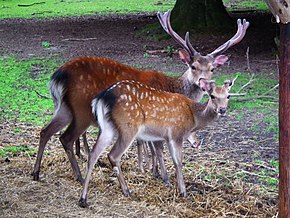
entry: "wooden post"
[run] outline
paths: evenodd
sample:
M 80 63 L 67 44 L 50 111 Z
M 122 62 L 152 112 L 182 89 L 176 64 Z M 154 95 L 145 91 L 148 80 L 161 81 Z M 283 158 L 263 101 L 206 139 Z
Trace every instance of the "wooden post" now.
M 279 66 L 280 70 L 279 75 L 279 182 L 279 218 L 290 218 L 290 23 L 286 24 L 280 24 L 280 62 Z
M 271 11 L 275 17 L 277 23 L 281 23 L 280 26 L 280 53 L 279 76 L 279 218 L 290 218 L 290 7 L 289 0 L 266 0 L 267 3 Z

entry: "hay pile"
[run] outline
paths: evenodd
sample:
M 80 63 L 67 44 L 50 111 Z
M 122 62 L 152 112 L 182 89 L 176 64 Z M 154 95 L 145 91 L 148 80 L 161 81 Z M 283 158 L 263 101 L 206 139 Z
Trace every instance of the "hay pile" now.
M 26 154 L 0 159 L 0 207 L 0 217 L 52 217 L 56 216 L 65 217 L 212 217 L 272 217 L 277 214 L 278 196 L 277 190 L 272 191 L 265 188 L 265 183 L 257 172 L 262 168 L 271 173 L 272 167 L 267 164 L 267 159 L 277 159 L 278 140 L 263 134 L 251 134 L 246 131 L 247 123 L 244 124 L 245 129 L 237 128 L 237 123 L 232 116 L 216 125 L 212 126 L 198 134 L 204 138 L 204 145 L 199 152 L 185 143 L 184 150 L 184 173 L 187 190 L 189 196 L 185 198 L 179 197 L 175 182 L 174 168 L 166 147 L 165 156 L 172 186 L 171 188 L 166 187 L 161 181 L 152 177 L 151 172 L 141 173 L 137 170 L 137 150 L 134 146 L 124 155 L 122 165 L 124 174 L 129 187 L 133 193 L 131 198 L 123 197 L 117 180 L 112 173 L 110 165 L 106 155 L 102 155 L 101 162 L 96 168 L 93 173 L 89 188 L 88 198 L 89 208 L 83 209 L 77 205 L 82 188 L 80 184 L 74 181 L 67 157 L 56 136 L 50 141 L 47 150 L 50 154 L 44 155 L 39 182 L 32 181 L 30 174 L 36 157 Z M 16 123 L 6 123 L 1 124 L 1 146 L 22 145 L 37 146 L 40 128 Z M 86 165 L 86 160 L 78 160 L 84 176 Z M 258 154 L 264 164 L 254 162 Z M 264 140 L 263 145 L 257 143 L 257 140 Z M 15 133 L 14 128 L 22 130 Z M 94 144 L 91 137 L 89 143 Z

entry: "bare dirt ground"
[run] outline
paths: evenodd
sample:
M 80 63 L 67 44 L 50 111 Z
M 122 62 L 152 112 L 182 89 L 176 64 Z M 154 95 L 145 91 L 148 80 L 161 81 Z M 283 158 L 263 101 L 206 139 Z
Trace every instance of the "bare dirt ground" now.
M 277 213 L 278 191 L 265 189 L 262 171 L 272 174 L 275 170 L 268 164 L 269 160 L 278 160 L 278 142 L 273 133 L 264 131 L 267 125 L 264 121 L 265 114 L 253 111 L 241 110 L 230 112 L 213 125 L 198 133 L 204 140 L 204 146 L 198 151 L 185 144 L 184 149 L 184 169 L 186 185 L 189 196 L 185 199 L 178 196 L 175 184 L 174 168 L 166 150 L 166 162 L 173 186 L 169 189 L 159 180 L 153 178 L 150 172 L 143 174 L 137 170 L 136 148 L 132 147 L 123 159 L 123 168 L 129 187 L 133 191 L 132 198 L 123 197 L 116 179 L 112 174 L 111 168 L 105 154 L 101 160 L 103 164 L 96 167 L 90 184 L 88 202 L 90 206 L 86 209 L 80 208 L 77 204 L 81 191 L 81 185 L 74 181 L 67 158 L 56 135 L 47 146 L 48 155 L 43 160 L 40 182 L 33 181 L 30 175 L 35 160 L 34 156 L 25 155 L 0 159 L 0 217 L 159 217 L 274 217 Z M 161 50 L 170 45 L 178 46 L 171 40 L 157 41 L 136 35 L 137 31 L 143 28 L 147 24 L 157 22 L 156 17 L 146 14 L 122 16 L 60 18 L 51 20 L 22 20 L 18 19 L 0 20 L 0 49 L 1 55 L 15 54 L 18 58 L 43 57 L 58 57 L 64 62 L 73 57 L 87 55 L 105 56 L 135 66 L 170 72 L 184 72 L 186 68 L 174 53 L 172 58 L 163 53 L 156 53 L 149 57 L 143 57 L 147 50 Z M 223 73 L 245 72 L 247 68 L 246 48 L 250 47 L 250 64 L 253 72 L 266 74 L 270 77 L 277 79 L 276 48 L 274 42 L 274 38 L 279 30 L 271 21 L 271 15 L 253 13 L 236 14 L 232 17 L 245 17 L 251 22 L 251 26 L 243 42 L 229 50 L 230 60 L 228 65 L 217 70 L 216 76 Z M 0 146 L 25 145 L 38 146 L 38 135 L 41 128 L 22 123 L 0 120 Z M 192 34 L 192 44 L 203 53 L 210 52 L 231 37 L 232 33 L 220 35 L 213 33 L 205 35 Z M 87 161 L 78 160 L 84 174 Z M 51 47 L 47 49 L 40 45 L 43 41 L 51 43 Z M 95 139 L 90 136 L 89 143 L 93 144 Z M 21 130 L 16 133 L 12 130 L 16 127 Z M 274 117 L 278 111 L 272 111 Z M 242 115 L 242 119 L 237 119 Z

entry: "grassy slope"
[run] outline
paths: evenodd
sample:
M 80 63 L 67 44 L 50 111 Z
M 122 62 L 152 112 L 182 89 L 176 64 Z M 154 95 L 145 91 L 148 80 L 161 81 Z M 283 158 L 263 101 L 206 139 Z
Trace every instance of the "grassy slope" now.
M 167 10 L 172 8 L 175 3 L 175 0 L 167 0 L 166 2 L 155 0 L 142 0 L 120 1 L 111 0 L 87 1 L 72 0 L 68 1 L 66 0 L 34 1 L 27 0 L 17 1 L 16 0 L 4 1 L 2 0 L 0 8 L 0 18 L 13 18 L 50 17 L 68 16 L 83 15 L 106 14 L 117 14 L 115 13 L 123 14 L 143 12 L 155 12 L 159 10 Z M 31 6 L 18 6 L 21 5 L 29 5 L 35 2 L 39 2 L 41 4 L 35 4 Z
M 1 109 L 0 114 L 1 120 L 14 120 L 27 123 L 42 125 L 50 119 L 53 109 L 53 105 L 48 92 L 48 82 L 51 74 L 54 70 L 53 68 L 57 65 L 56 61 L 46 60 L 38 60 L 36 59 L 21 61 L 11 57 L 0 57 L 0 79 L 1 83 L 0 96 L 1 100 L 0 105 Z M 42 96 L 48 96 L 48 99 Z
M 123 14 L 145 12 L 150 12 L 163 11 L 172 9 L 175 3 L 175 0 L 167 0 L 163 1 L 159 0 L 134 0 L 126 1 L 104 0 L 93 1 L 93 0 L 82 1 L 76 0 L 62 0 L 38 1 L 24 0 L 20 1 L 14 0 L 4 1 L 6 0 L 0 0 L 0 19 L 7 18 L 21 18 L 44 17 L 56 17 L 82 15 L 107 14 Z M 231 0 L 224 0 L 225 6 L 230 10 L 268 10 L 267 6 L 264 1 L 254 0 L 247 1 Z

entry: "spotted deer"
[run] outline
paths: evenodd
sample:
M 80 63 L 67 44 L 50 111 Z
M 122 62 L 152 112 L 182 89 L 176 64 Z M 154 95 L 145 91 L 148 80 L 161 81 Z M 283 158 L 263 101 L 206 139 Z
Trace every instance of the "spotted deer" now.
M 163 27 L 183 49 L 179 51 L 179 55 L 182 61 L 187 65 L 188 69 L 180 77 L 174 78 L 166 75 L 160 72 L 138 69 L 122 64 L 110 59 L 101 57 L 82 57 L 76 58 L 66 63 L 62 66 L 52 75 L 49 87 L 55 105 L 54 116 L 50 123 L 41 130 L 37 156 L 32 174 L 34 180 L 39 180 L 41 162 L 46 144 L 51 137 L 53 135 L 67 126 L 66 130 L 61 134 L 60 140 L 68 157 L 77 182 L 84 182 L 73 150 L 73 144 L 86 130 L 91 124 L 96 123 L 91 112 L 91 101 L 94 96 L 114 83 L 123 80 L 134 80 L 151 86 L 154 88 L 170 92 L 179 93 L 183 94 L 192 99 L 199 101 L 203 97 L 203 92 L 197 84 L 200 78 L 210 79 L 215 68 L 223 64 L 228 60 L 227 56 L 221 54 L 229 48 L 242 40 L 248 27 L 249 23 L 245 21 L 238 20 L 238 28 L 237 32 L 232 38 L 209 54 L 203 56 L 193 48 L 189 41 L 189 34 L 183 39 L 176 33 L 172 29 L 170 23 L 170 11 L 163 14 L 158 12 L 158 17 Z
M 125 196 L 129 196 L 130 192 L 123 176 L 120 160 L 122 156 L 128 149 L 135 139 L 140 139 L 146 141 L 156 141 L 165 140 L 168 147 L 176 170 L 178 188 L 182 196 L 186 197 L 186 191 L 182 171 L 182 142 L 188 138 L 194 132 L 205 127 L 221 115 L 225 113 L 230 95 L 229 91 L 234 82 L 226 81 L 223 86 L 216 86 L 214 82 L 203 79 L 199 79 L 200 87 L 208 93 L 210 99 L 205 103 L 198 103 L 180 94 L 161 91 L 136 81 L 124 81 L 118 82 L 102 92 L 92 100 L 92 112 L 99 125 L 100 131 L 97 141 L 89 154 L 88 166 L 79 205 L 82 207 L 87 207 L 87 194 L 90 177 L 95 164 L 102 153 L 112 142 L 116 135 L 116 141 L 108 155 L 111 164 L 120 184 L 122 191 Z

